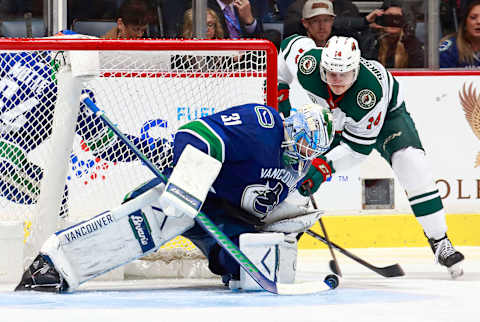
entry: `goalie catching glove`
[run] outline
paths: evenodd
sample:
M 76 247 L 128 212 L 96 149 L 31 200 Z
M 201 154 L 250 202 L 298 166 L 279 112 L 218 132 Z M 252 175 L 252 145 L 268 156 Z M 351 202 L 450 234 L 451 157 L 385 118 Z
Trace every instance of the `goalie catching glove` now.
M 284 201 L 277 206 L 264 220 L 264 224 L 256 227 L 259 231 L 268 232 L 279 232 L 288 234 L 293 233 L 299 233 L 304 232 L 314 225 L 323 213 L 323 211 Z
M 318 189 L 322 183 L 330 179 L 332 175 L 335 171 L 333 167 L 332 162 L 327 160 L 325 157 L 321 155 L 314 159 L 313 159 L 310 167 L 308 171 L 303 180 L 299 181 L 297 188 L 300 194 L 304 196 L 309 196 L 309 188 L 311 193 L 315 193 Z

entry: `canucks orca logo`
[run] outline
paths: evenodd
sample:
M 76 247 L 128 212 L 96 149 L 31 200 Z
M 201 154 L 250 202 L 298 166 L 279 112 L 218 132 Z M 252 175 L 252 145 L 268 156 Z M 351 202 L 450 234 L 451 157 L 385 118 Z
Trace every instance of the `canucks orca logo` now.
M 278 181 L 274 187 L 270 187 L 269 181 L 264 185 L 259 184 L 247 186 L 244 191 L 242 197 L 242 208 L 257 216 L 261 218 L 265 217 L 268 213 L 272 211 L 279 202 L 280 196 L 283 190 L 283 185 Z

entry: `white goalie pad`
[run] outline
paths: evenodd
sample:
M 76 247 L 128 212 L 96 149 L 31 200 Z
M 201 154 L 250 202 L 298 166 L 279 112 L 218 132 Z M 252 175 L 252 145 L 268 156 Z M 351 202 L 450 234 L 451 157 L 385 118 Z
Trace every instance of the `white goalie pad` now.
M 247 233 L 240 235 L 239 245 L 241 250 L 268 279 L 282 283 L 294 283 L 295 279 L 297 256 L 297 245 L 296 234 L 270 233 Z M 229 289 L 241 289 L 246 291 L 263 290 L 243 269 L 240 269 L 240 281 L 231 280 L 229 284 Z
M 180 216 L 185 214 L 193 218 L 197 215 L 201 208 L 211 186 L 217 177 L 222 166 L 221 162 L 211 157 L 207 154 L 188 144 L 184 149 L 170 177 L 165 190 L 159 201 L 164 213 L 170 216 Z
M 167 217 L 156 202 L 164 191 L 164 184 L 160 184 L 150 190 L 114 209 L 98 215 L 90 219 L 58 232 L 50 237 L 42 247 L 40 253 L 48 255 L 56 268 L 66 280 L 69 286 L 68 291 L 73 291 L 82 283 L 115 268 L 156 251 L 160 246 L 194 226 L 194 220 L 188 216 L 176 217 Z

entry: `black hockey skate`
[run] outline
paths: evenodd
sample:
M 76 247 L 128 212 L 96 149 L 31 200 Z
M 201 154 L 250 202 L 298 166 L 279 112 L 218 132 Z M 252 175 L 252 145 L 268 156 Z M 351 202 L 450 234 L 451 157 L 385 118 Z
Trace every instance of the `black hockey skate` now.
M 443 238 L 436 240 L 432 239 L 428 239 L 430 245 L 435 255 L 436 262 L 437 262 L 441 265 L 446 266 L 452 278 L 456 278 L 463 275 L 462 261 L 464 260 L 464 255 L 455 249 L 446 234 Z
M 45 292 L 60 293 L 68 289 L 68 284 L 58 272 L 48 258 L 41 255 L 38 255 L 24 273 L 20 282 L 14 291 L 36 291 Z

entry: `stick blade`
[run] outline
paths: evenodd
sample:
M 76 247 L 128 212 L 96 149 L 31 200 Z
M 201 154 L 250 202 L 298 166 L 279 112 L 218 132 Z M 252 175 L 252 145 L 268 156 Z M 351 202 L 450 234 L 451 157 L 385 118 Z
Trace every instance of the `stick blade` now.
M 393 277 L 398 277 L 403 276 L 406 274 L 405 273 L 399 264 L 394 264 L 389 266 L 381 268 L 378 269 L 377 272 L 378 273 L 383 276 L 388 278 Z
M 383 267 L 378 267 L 368 266 L 368 269 L 369 268 L 377 273 L 382 276 L 387 278 L 404 276 L 406 274 L 405 273 L 399 264 L 394 264 L 389 266 Z M 331 271 L 335 274 L 339 275 L 334 261 L 330 259 L 329 263 L 329 267 Z

